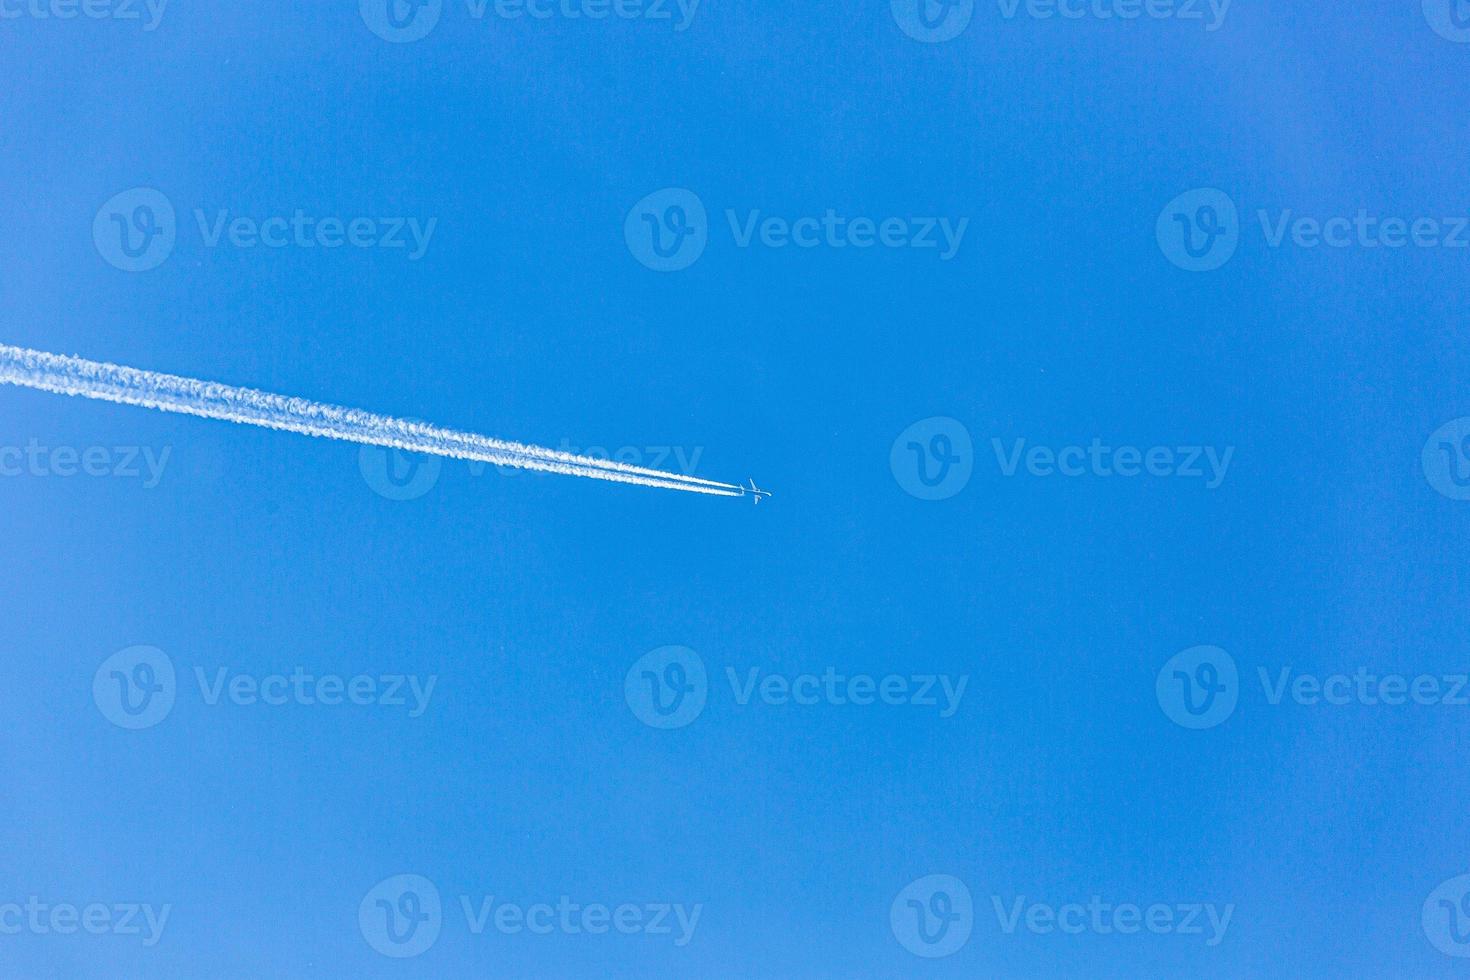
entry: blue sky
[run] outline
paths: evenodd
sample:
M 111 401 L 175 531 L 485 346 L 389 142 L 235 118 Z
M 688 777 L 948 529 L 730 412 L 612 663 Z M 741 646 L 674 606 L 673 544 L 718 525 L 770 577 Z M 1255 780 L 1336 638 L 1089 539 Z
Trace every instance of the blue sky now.
M 0 496 L 11 560 L 0 565 L 9 682 L 0 687 L 8 791 L 0 803 L 0 972 L 13 976 L 1428 977 L 1461 975 L 1470 946 L 1464 693 L 1470 465 L 1463 111 L 1470 14 L 1461 3 L 1179 4 L 1035 4 L 635 2 L 234 5 L 97 0 L 76 18 L 62 0 L 1 0 L 0 170 L 9 193 L 0 232 L 1 342 L 285 393 L 773 489 L 766 504 L 360 452 L 354 445 L 0 387 Z

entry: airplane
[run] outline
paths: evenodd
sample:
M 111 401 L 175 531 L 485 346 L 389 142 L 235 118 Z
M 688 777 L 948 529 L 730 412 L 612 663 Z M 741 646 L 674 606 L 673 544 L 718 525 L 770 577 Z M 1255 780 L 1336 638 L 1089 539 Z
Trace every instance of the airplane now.
M 758 505 L 762 498 L 768 498 L 772 496 L 772 492 L 759 489 L 755 484 L 753 478 L 748 480 L 748 486 L 741 486 L 742 496 L 748 493 L 753 495 L 755 504 Z

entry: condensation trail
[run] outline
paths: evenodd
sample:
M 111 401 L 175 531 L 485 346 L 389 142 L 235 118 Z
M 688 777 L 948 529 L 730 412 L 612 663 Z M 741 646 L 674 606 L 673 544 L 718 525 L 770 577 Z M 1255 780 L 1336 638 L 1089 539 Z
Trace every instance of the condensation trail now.
M 746 490 L 740 486 L 538 447 L 298 398 L 0 344 L 0 384 L 12 384 L 45 391 L 265 427 L 309 435 L 428 454 L 608 481 L 723 496 L 743 496 Z

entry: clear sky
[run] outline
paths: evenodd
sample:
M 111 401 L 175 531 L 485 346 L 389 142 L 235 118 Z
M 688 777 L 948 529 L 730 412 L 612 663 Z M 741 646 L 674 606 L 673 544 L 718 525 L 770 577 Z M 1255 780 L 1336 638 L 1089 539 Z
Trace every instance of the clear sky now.
M 1470 429 L 1465 151 L 1470 12 L 1463 3 L 1096 2 L 966 4 L 617 0 L 343 0 L 330 4 L 0 0 L 1 342 L 238 384 L 770 488 L 765 504 L 361 452 L 349 444 L 0 387 L 0 597 L 7 675 L 0 687 L 0 975 L 21 977 L 1433 977 L 1463 975 L 1470 942 L 1466 699 Z

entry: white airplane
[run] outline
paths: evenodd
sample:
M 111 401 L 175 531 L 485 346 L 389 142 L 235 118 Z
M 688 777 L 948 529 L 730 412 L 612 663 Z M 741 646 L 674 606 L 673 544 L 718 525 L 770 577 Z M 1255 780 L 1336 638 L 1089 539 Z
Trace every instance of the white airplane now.
M 753 494 L 754 502 L 757 506 L 762 498 L 768 498 L 772 496 L 771 492 L 759 489 L 755 484 L 753 479 L 748 479 L 748 486 L 742 486 L 742 495 Z

